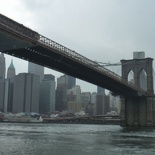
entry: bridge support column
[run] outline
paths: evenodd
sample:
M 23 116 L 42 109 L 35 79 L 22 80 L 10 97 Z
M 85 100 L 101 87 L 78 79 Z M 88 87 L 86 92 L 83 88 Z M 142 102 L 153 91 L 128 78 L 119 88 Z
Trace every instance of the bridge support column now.
M 142 127 L 146 127 L 150 126 L 155 127 L 155 98 L 154 96 L 150 97 L 140 97 L 136 96 L 134 97 L 122 97 L 121 100 L 121 126 L 128 126 L 135 127 L 133 126 Z

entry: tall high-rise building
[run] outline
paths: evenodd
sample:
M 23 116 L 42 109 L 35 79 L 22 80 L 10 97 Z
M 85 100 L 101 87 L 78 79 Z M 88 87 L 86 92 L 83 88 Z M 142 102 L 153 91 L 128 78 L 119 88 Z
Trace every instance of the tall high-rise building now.
M 70 88 L 72 89 L 67 90 L 67 96 L 68 110 L 71 112 L 76 113 L 74 112 L 78 112 L 82 109 L 81 94 L 81 90 L 80 86 L 76 85 L 77 86 Z
M 72 88 L 75 87 L 76 81 L 77 80 L 73 77 L 68 75 L 64 75 L 62 76 L 57 79 L 57 83 L 56 96 L 56 110 L 60 111 L 64 110 L 68 110 L 67 97 L 67 90 Z
M 57 79 L 56 97 L 56 110 L 59 111 L 67 110 L 67 105 L 68 107 L 67 102 L 67 87 L 66 78 L 64 74 L 63 76 L 62 76 L 58 78 Z
M 0 56 L 0 111 L 3 111 L 4 112 L 6 108 L 5 109 L 6 105 L 8 96 L 6 95 L 8 95 L 7 90 L 8 89 L 7 86 L 8 83 L 5 79 L 5 69 L 6 71 L 5 64 L 5 58 L 3 53 L 1 53 Z
M 55 78 L 54 76 L 49 74 L 47 76 L 45 73 L 45 77 L 44 79 L 41 83 L 40 90 L 40 97 L 39 112 L 43 114 L 50 114 L 55 111 Z
M 5 112 L 7 112 L 8 106 L 8 101 L 9 95 L 8 97 L 9 93 L 8 95 L 9 90 L 8 92 L 9 88 L 9 80 L 4 79 L 0 79 L 0 111 Z
M 89 92 L 82 92 L 81 95 L 81 102 L 85 103 L 83 104 L 87 104 L 91 103 L 91 93 Z
M 105 89 L 103 88 L 98 86 L 97 88 L 96 103 L 96 114 L 99 115 L 105 114 L 105 109 L 107 102 L 106 104 L 106 100 Z
M 9 95 L 8 100 L 8 106 L 7 110 L 8 112 L 12 112 L 13 98 L 13 90 L 14 80 L 16 73 L 15 68 L 13 64 L 13 60 L 12 59 L 10 66 L 8 67 L 7 74 L 7 78 L 9 81 L 9 87 L 8 92 L 9 90 L 8 95 Z
M 51 74 L 44 74 L 44 80 L 48 80 L 55 81 L 55 76 L 54 76 Z
M 71 89 L 71 88 L 75 87 L 76 83 L 76 78 L 68 75 L 65 75 L 66 79 L 67 87 L 67 89 Z
M 13 61 L 12 59 L 10 66 L 8 67 L 7 74 L 7 79 L 9 79 L 12 83 L 13 81 L 13 80 L 16 74 L 14 64 L 13 66 Z
M 73 88 L 67 90 L 67 95 L 68 101 L 74 101 L 72 100 L 81 101 L 81 87 L 77 85 L 75 87 L 71 87 Z
M 14 84 L 13 102 L 12 112 L 14 113 L 23 112 L 39 112 L 39 99 L 40 81 L 40 77 L 38 75 L 27 73 L 20 73 L 15 77 Z
M 105 96 L 105 89 L 101 87 L 97 86 L 97 94 L 104 94 Z
M 91 103 L 95 104 L 96 102 L 96 97 L 97 93 L 95 92 L 94 91 L 91 95 Z
M 115 112 L 120 113 L 121 105 L 120 101 L 120 97 L 116 96 L 113 96 L 110 92 L 109 94 L 108 97 L 109 95 L 110 105 L 110 110 L 113 111 L 117 111 Z
M 0 79 L 5 79 L 5 69 L 6 71 L 5 64 L 5 58 L 3 53 L 1 53 L 0 56 Z
M 4 107 L 4 92 L 5 80 L 3 79 L 4 80 L 0 79 L 0 111 L 3 111 Z
M 96 115 L 102 115 L 106 113 L 104 113 L 105 105 L 105 95 L 101 94 L 98 94 L 96 97 Z
M 40 76 L 40 81 L 44 79 L 44 67 L 34 63 L 30 62 L 28 64 L 28 73 L 36 74 L 36 75 Z

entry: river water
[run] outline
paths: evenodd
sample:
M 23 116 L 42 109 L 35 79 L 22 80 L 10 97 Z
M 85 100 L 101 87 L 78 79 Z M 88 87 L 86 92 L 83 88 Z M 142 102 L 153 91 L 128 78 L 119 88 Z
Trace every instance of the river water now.
M 155 155 L 155 130 L 152 129 L 148 130 L 144 129 L 140 131 L 138 130 L 128 130 L 116 125 L 96 125 L 62 124 L 35 124 L 13 123 L 14 124 L 8 123 L 0 123 L 0 155 L 135 155 L 139 154 L 140 155 Z

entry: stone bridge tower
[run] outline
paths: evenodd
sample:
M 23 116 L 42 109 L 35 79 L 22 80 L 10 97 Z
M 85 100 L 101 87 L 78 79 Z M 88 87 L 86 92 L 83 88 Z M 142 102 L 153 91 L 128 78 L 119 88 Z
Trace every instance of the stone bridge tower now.
M 153 86 L 153 69 L 152 65 L 153 59 L 151 58 L 145 58 L 144 53 L 145 52 L 135 52 L 134 55 L 134 59 L 130 60 L 121 60 L 122 68 L 122 78 L 129 81 L 129 73 L 133 73 L 133 78 L 131 82 L 136 86 L 146 91 L 147 91 L 147 97 L 145 96 L 125 96 L 121 97 L 121 120 L 122 126 L 144 126 L 142 127 L 149 126 L 155 126 L 155 100 Z

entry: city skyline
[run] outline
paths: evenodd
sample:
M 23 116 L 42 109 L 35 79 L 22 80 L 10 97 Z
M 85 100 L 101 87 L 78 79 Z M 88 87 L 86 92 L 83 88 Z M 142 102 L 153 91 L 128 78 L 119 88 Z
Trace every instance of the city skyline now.
M 39 66 L 35 64 L 29 64 L 28 73 L 23 72 L 23 73 L 16 74 L 16 67 L 13 63 L 13 58 L 8 68 L 5 67 L 5 55 L 1 53 L 1 59 L 3 60 L 0 65 L 2 73 L 7 72 L 7 77 L 3 75 L 3 79 L 0 79 L 1 90 L 0 93 L 1 98 L 0 111 L 5 113 L 9 112 L 16 113 L 36 113 L 47 114 L 49 115 L 57 111 L 61 112 L 65 111 L 74 113 L 78 113 L 82 110 L 86 113 L 90 115 L 99 114 L 95 109 L 96 101 L 96 97 L 97 93 L 102 94 L 102 100 L 100 104 L 103 105 L 106 103 L 109 107 L 110 104 L 108 99 L 107 102 L 105 99 L 110 97 L 110 94 L 106 96 L 105 93 L 105 89 L 99 87 L 97 91 L 92 93 L 88 91 L 84 92 L 81 91 L 81 87 L 78 85 L 76 85 L 76 78 L 65 74 L 57 78 L 57 85 L 56 87 L 55 76 L 51 74 L 44 74 L 43 70 L 44 70 L 42 66 Z M 103 106 L 100 113 L 106 114 L 111 109 Z M 43 79 L 41 80 L 41 76 Z

